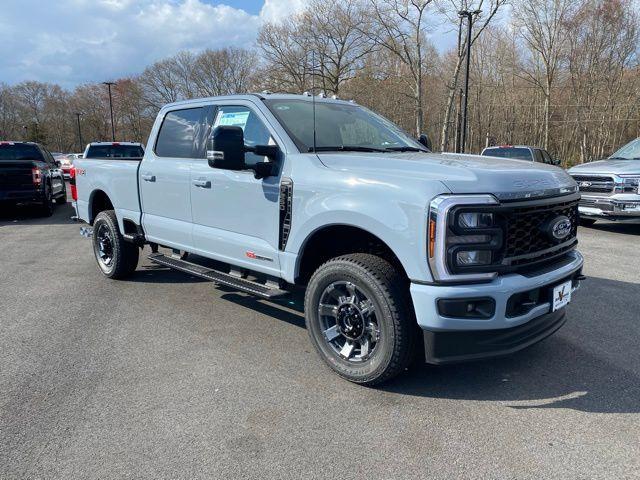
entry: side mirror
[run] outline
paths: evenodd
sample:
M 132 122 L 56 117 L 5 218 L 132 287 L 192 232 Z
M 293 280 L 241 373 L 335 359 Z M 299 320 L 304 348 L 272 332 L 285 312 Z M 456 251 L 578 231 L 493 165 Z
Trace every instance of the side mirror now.
M 561 160 L 556 158 L 552 160 L 553 165 L 554 165 L 558 166 L 561 165 Z
M 432 143 L 429 137 L 425 134 L 421 134 L 419 137 L 418 141 L 425 147 L 429 150 L 432 151 Z
M 208 142 L 206 155 L 209 165 L 213 168 L 218 168 L 230 170 L 240 170 L 245 169 L 245 155 L 244 136 L 242 128 L 237 126 L 219 126 L 214 129 Z
M 251 152 L 258 156 L 262 156 L 267 157 L 268 161 L 255 163 L 249 167 L 254 170 L 254 175 L 256 179 L 259 179 L 275 175 L 274 170 L 275 165 L 274 161 L 277 157 L 280 150 L 277 145 L 258 145 L 251 147 L 245 147 L 245 151 Z

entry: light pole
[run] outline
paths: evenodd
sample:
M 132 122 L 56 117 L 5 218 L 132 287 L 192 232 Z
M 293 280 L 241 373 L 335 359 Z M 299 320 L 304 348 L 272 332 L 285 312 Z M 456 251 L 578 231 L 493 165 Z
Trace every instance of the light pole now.
M 115 142 L 115 134 L 114 119 L 113 114 L 112 97 L 111 86 L 117 84 L 114 82 L 102 82 L 102 84 L 107 85 L 108 89 L 109 98 L 110 114 L 111 121 L 112 137 L 112 141 Z
M 76 112 L 75 114 L 77 118 L 77 127 L 78 131 L 79 143 L 80 149 L 79 147 L 79 152 L 83 152 L 83 143 L 81 130 L 80 117 L 83 114 L 80 112 Z
M 464 93 L 462 113 L 462 121 L 460 147 L 460 153 L 464 153 L 466 145 L 467 124 L 468 100 L 469 85 L 470 63 L 472 34 L 473 16 L 481 14 L 481 10 L 470 11 L 466 10 L 462 10 L 457 13 L 461 19 L 466 18 L 468 24 L 466 45 L 467 49 L 466 56 L 465 77 L 464 84 Z

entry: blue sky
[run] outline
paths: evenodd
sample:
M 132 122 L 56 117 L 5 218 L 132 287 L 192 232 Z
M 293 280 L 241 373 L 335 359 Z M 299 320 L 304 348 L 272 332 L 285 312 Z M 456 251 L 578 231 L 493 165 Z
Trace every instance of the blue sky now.
M 204 49 L 231 46 L 250 47 L 254 45 L 256 34 L 264 22 L 278 20 L 303 9 L 308 0 L 2 0 L 0 11 L 0 83 L 14 84 L 26 80 L 33 80 L 55 83 L 70 88 L 83 83 L 110 80 L 140 73 L 146 66 L 183 50 L 199 51 Z M 438 34 L 439 49 L 450 43 L 447 35 Z

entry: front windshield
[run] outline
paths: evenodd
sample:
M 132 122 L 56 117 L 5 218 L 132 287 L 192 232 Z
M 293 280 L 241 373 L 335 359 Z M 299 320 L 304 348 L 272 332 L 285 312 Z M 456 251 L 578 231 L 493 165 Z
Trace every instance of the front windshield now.
M 640 137 L 630 142 L 621 148 L 608 158 L 612 159 L 640 160 Z
M 414 150 L 427 151 L 423 145 L 414 140 L 393 123 L 363 107 L 352 104 L 319 101 L 315 103 L 316 131 L 316 151 L 346 150 L 377 151 Z M 313 132 L 313 104 L 310 100 L 292 99 L 266 99 L 265 103 L 287 131 L 302 153 L 314 151 Z

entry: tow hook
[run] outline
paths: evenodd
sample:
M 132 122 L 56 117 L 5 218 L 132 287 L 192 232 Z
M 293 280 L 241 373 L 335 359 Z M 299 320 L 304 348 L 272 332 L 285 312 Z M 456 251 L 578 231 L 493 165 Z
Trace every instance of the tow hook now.
M 93 235 L 93 228 L 91 227 L 81 226 L 80 229 L 80 235 L 86 238 L 91 238 Z

